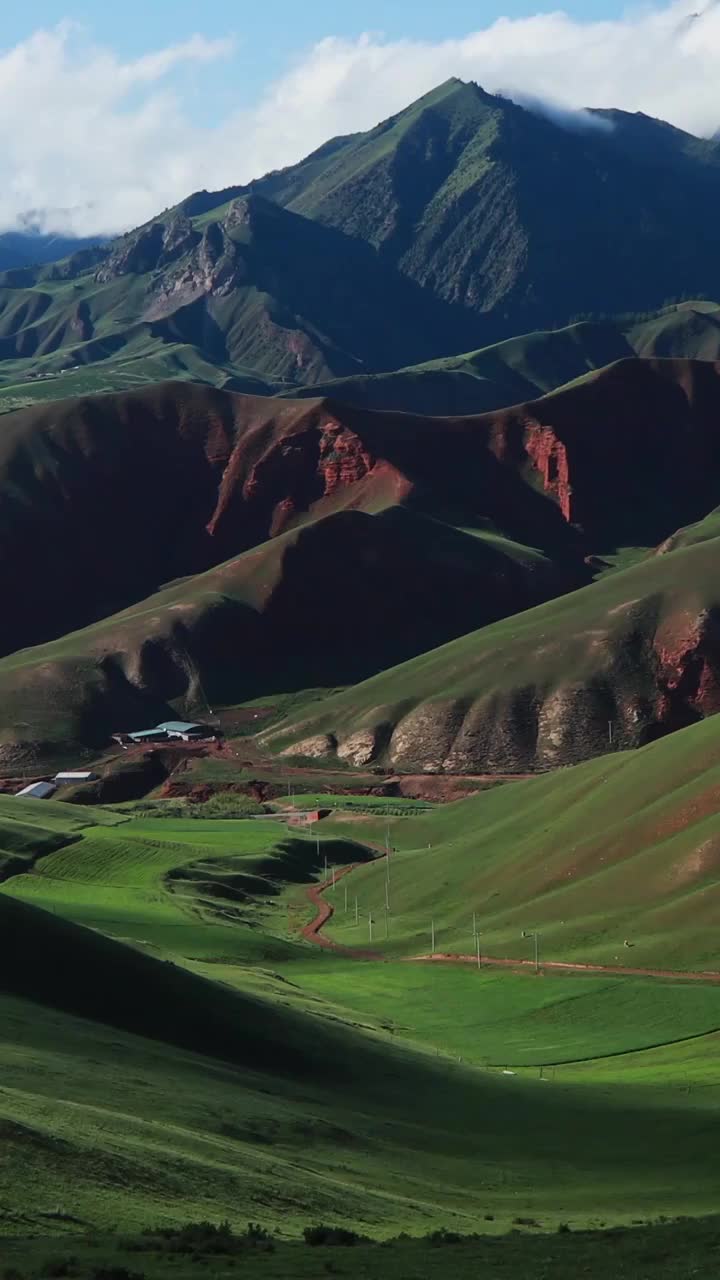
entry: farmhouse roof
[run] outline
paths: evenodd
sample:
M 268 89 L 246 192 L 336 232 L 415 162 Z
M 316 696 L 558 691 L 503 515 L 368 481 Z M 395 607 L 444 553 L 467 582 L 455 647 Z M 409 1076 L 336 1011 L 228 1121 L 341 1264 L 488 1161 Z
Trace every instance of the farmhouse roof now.
M 195 722 L 171 721 L 161 723 L 156 727 L 156 731 L 161 731 L 183 733 L 203 728 L 200 724 Z
M 29 785 L 16 794 L 16 798 L 22 797 L 41 798 L 47 798 L 55 793 L 56 787 L 52 783 L 44 781 L 39 781 Z

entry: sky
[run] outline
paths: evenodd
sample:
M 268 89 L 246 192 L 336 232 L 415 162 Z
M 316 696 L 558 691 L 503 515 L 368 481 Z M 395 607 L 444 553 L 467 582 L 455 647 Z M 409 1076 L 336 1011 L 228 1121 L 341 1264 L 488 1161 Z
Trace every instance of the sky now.
M 97 0 L 32 0 L 4 11 L 0 37 L 0 155 L 4 161 L 0 200 L 0 230 L 20 225 L 32 215 L 44 229 L 90 234 L 115 232 L 140 223 L 195 190 L 237 184 L 297 160 L 331 136 L 370 127 L 453 75 L 478 81 L 487 90 L 574 110 L 587 106 L 609 106 L 656 115 L 701 136 L 720 128 L 720 0 L 565 0 L 560 5 L 535 0 L 333 0 L 233 0 L 123 0 L 110 6 Z

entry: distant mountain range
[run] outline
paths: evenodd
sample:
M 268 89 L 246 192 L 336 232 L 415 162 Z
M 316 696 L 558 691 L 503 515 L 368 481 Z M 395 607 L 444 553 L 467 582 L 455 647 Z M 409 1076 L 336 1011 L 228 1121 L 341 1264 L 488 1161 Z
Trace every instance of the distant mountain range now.
M 720 306 L 720 243 L 714 213 L 720 188 L 720 149 L 646 117 L 603 111 L 585 130 L 571 130 L 466 83 L 452 80 L 370 133 L 333 140 L 300 164 L 244 187 L 199 194 L 107 245 L 84 245 L 62 260 L 6 270 L 0 286 L 0 577 L 6 607 L 0 632 L 0 758 L 8 762 L 98 750 L 112 729 L 200 711 L 208 692 L 216 705 L 322 687 L 352 686 L 313 715 L 289 720 L 272 746 L 416 769 L 530 771 L 573 762 L 617 744 L 635 746 L 720 708 L 715 557 L 720 480 L 716 425 L 720 414 Z
M 0 233 L 0 271 L 4 271 L 36 264 L 44 264 L 61 259 L 80 249 L 101 243 L 106 237 L 89 237 L 85 238 L 56 233 L 44 233 L 38 230 L 11 230 Z
M 287 391 L 381 373 L 484 348 L 511 336 L 614 315 L 646 315 L 677 299 L 720 297 L 720 229 L 715 214 L 720 194 L 720 142 L 700 140 L 652 118 L 615 111 L 590 113 L 587 128 L 569 128 L 476 86 L 453 79 L 369 132 L 332 140 L 299 164 L 245 186 L 195 194 L 142 227 L 102 247 L 84 247 L 61 262 L 6 270 L 0 289 L 0 375 L 17 402 L 38 397 L 29 384 L 82 368 L 85 378 L 68 390 L 115 389 L 168 376 L 187 376 L 246 391 Z

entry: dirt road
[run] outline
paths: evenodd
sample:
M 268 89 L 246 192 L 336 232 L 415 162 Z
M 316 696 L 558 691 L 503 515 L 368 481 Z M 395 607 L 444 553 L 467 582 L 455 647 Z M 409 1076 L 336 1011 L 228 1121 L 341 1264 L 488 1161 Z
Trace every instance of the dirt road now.
M 325 948 L 342 953 L 352 958 L 378 960 L 383 958 L 379 953 L 367 950 L 345 947 L 322 934 L 323 928 L 334 914 L 334 906 L 322 897 L 323 893 L 337 883 L 343 877 L 365 863 L 355 863 L 336 869 L 334 875 L 319 884 L 311 885 L 306 891 L 306 895 L 316 908 L 317 912 L 313 920 L 302 929 L 302 936 L 308 941 Z
M 540 973 L 558 974 L 563 973 L 591 973 L 612 976 L 647 977 L 720 983 L 720 971 L 683 971 L 625 966 L 613 966 L 579 962 L 541 961 L 539 968 Z M 382 953 L 340 945 L 321 932 L 334 913 L 334 907 L 321 895 L 334 884 L 331 876 L 322 883 L 310 886 L 306 891 L 306 896 L 317 909 L 314 919 L 302 929 L 302 936 L 316 945 L 339 952 L 348 957 L 360 960 L 384 960 Z M 477 966 L 477 955 L 460 953 L 435 953 L 403 958 L 407 963 L 437 963 L 470 965 Z M 487 957 L 482 955 L 481 967 L 488 968 L 535 970 L 533 959 Z M 355 863 L 335 870 L 335 884 L 340 879 L 366 863 Z

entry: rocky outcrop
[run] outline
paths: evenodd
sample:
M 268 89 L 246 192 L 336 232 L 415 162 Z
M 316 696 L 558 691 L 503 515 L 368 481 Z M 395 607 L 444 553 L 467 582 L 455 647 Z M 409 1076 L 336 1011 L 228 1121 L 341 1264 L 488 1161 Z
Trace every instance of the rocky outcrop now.
M 338 743 L 336 753 L 338 758 L 356 767 L 363 767 L 372 762 L 377 753 L 379 742 L 381 736 L 377 730 L 359 730 Z
M 315 759 L 321 759 L 334 753 L 335 747 L 335 740 L 332 736 L 322 734 L 312 736 L 304 739 L 281 752 L 281 756 L 303 757 Z
M 525 445 L 527 453 L 535 468 L 540 474 L 544 490 L 556 500 L 564 517 L 569 523 L 573 521 L 572 498 L 572 489 L 570 481 L 570 471 L 566 447 L 557 437 L 552 429 L 531 420 L 527 423 Z

